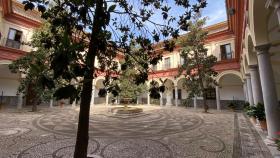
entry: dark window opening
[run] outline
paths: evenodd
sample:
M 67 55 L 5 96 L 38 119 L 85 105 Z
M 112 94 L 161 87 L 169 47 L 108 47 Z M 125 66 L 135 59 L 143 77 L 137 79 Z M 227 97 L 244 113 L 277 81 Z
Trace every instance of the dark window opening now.
M 226 45 L 222 45 L 220 46 L 221 54 L 221 59 L 223 60 L 232 59 L 232 54 L 231 45 L 229 44 L 224 44 Z
M 178 99 L 181 100 L 182 98 L 182 96 L 181 89 L 178 89 Z M 173 99 L 175 99 L 175 89 L 173 89 Z
M 206 89 L 206 99 L 211 100 L 215 100 L 216 98 L 216 92 L 214 88 L 210 88 Z
M 8 37 L 6 42 L 6 46 L 9 47 L 19 49 L 21 44 L 22 31 L 21 31 L 14 29 L 10 28 L 9 30 Z

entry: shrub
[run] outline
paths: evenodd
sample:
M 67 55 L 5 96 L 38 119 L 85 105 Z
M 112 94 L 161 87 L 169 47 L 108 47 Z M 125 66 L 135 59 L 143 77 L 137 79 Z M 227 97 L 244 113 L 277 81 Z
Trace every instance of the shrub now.
M 250 106 L 246 108 L 246 114 L 250 117 L 256 117 L 256 107 L 254 106 Z
M 249 102 L 245 102 L 243 105 L 243 109 L 245 112 L 249 109 L 247 108 L 250 108 L 250 103 Z
M 280 151 L 280 130 L 278 133 L 277 131 L 278 138 L 275 139 L 275 142 L 279 151 Z
M 265 113 L 265 109 L 263 104 L 262 103 L 258 103 L 256 106 L 256 109 L 255 114 L 257 119 L 261 121 L 266 119 Z
M 188 99 L 182 99 L 182 105 L 186 107 L 191 107 L 191 103 L 192 99 L 186 98 Z

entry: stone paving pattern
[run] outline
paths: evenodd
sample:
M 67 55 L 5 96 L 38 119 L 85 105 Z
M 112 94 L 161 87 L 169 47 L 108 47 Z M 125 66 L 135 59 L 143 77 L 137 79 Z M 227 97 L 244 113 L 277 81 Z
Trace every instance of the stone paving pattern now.
M 162 108 L 155 106 L 144 106 L 144 113 L 132 116 L 114 115 L 108 112 L 108 107 L 102 106 L 97 106 L 92 109 L 90 120 L 90 129 L 89 133 L 90 137 L 88 151 L 89 154 L 96 158 L 229 158 L 233 157 L 260 158 L 270 158 L 271 156 L 261 139 L 254 130 L 246 117 L 241 113 L 210 111 L 210 114 L 203 113 L 198 110 L 179 108 Z M 72 157 L 75 143 L 75 138 L 77 126 L 78 109 L 66 108 L 54 108 L 52 109 L 44 109 L 36 113 L 28 112 L 0 112 L 0 158 L 67 158 Z

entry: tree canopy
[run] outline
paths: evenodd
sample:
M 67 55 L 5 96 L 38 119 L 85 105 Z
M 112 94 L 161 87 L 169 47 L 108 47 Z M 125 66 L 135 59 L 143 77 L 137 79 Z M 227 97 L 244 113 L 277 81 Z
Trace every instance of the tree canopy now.
M 184 84 L 189 91 L 189 98 L 193 98 L 195 96 L 202 96 L 204 101 L 203 105 L 206 113 L 208 109 L 208 105 L 206 103 L 206 98 L 207 90 L 215 85 L 216 85 L 215 78 L 217 72 L 213 68 L 217 61 L 217 58 L 213 55 L 207 55 L 207 48 L 205 48 L 205 41 L 207 37 L 208 32 L 203 28 L 205 24 L 206 18 L 201 18 L 200 14 L 197 14 L 189 23 L 189 31 L 185 36 L 181 38 L 179 43 L 182 47 L 181 56 L 183 57 L 184 61 L 180 69 L 180 74 L 183 74 L 187 77 Z

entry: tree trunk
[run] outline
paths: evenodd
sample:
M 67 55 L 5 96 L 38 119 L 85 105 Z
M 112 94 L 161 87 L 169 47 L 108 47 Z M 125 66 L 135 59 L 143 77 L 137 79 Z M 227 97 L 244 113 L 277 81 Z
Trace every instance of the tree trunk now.
M 206 95 L 206 91 L 204 87 L 203 81 L 201 75 L 199 75 L 199 78 L 200 86 L 202 90 L 203 102 L 204 112 L 207 113 L 209 108 L 207 104 Z
M 205 90 L 203 90 L 203 100 L 204 112 L 207 113 L 209 108 L 208 103 L 207 105 L 206 94 Z
M 32 110 L 30 111 L 35 112 L 38 110 L 37 106 L 38 108 L 40 98 L 39 100 L 38 98 L 40 97 L 35 96 L 35 100 L 33 100 L 32 105 Z
M 76 142 L 74 157 L 75 158 L 85 158 L 87 157 L 88 137 L 89 123 L 90 105 L 92 86 L 92 79 L 88 80 L 87 79 L 93 76 L 93 72 L 90 72 L 87 76 L 87 78 L 84 78 L 83 89 L 82 88 L 81 99 L 80 110 L 79 117 L 78 128 Z
M 102 30 L 102 20 L 104 20 L 100 18 L 102 14 L 103 10 L 103 0 L 97 0 L 96 5 L 94 20 L 91 37 L 89 45 L 89 48 L 86 57 L 86 63 L 88 68 L 89 68 L 88 72 L 85 73 L 84 78 L 81 96 L 80 110 L 79 117 L 78 128 L 76 142 L 74 156 L 74 158 L 87 158 L 88 139 L 89 137 L 88 133 L 89 129 L 89 124 L 90 104 L 92 92 L 92 85 L 94 70 L 94 65 L 96 53 L 98 52 L 98 45 L 95 43 L 98 43 L 98 36 L 99 34 Z
M 37 103 L 33 103 L 32 106 L 32 112 L 36 112 L 37 110 Z

